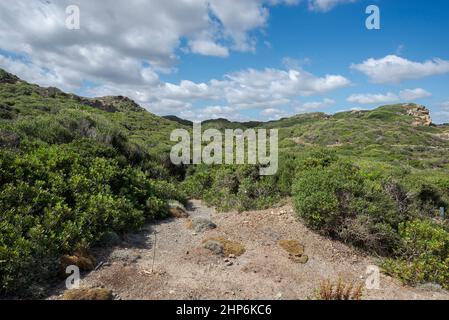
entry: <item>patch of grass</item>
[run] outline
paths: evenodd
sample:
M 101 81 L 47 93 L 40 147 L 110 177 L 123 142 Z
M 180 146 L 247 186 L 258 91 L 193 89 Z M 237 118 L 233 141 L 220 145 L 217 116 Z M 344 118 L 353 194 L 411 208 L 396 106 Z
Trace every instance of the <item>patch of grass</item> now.
M 296 256 L 302 256 L 304 253 L 304 246 L 297 241 L 298 240 L 282 240 L 278 241 L 279 246 L 285 250 L 285 251 L 291 255 Z

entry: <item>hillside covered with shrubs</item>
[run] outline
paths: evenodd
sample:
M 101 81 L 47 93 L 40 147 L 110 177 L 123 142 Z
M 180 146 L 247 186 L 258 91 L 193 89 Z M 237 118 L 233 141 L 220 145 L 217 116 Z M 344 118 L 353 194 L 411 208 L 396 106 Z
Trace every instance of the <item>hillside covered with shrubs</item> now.
M 168 217 L 167 203 L 171 200 L 184 202 L 189 198 L 201 198 L 221 211 L 269 208 L 284 199 L 292 198 L 298 216 L 313 230 L 381 257 L 385 271 L 411 284 L 433 282 L 449 289 L 449 220 L 440 216 L 440 208 L 446 208 L 449 201 L 449 126 L 419 123 L 415 114 L 416 105 L 395 105 L 381 107 L 371 111 L 342 112 L 331 116 L 319 113 L 301 115 L 265 123 L 236 123 L 221 119 L 206 122 L 202 128 L 279 128 L 279 170 L 275 176 L 259 176 L 259 167 L 250 165 L 197 166 L 173 166 L 169 159 L 171 131 L 180 127 L 188 129 L 189 122 L 175 117 L 162 118 L 152 114 L 125 97 L 84 98 L 52 88 L 43 88 L 27 83 L 0 69 L 0 294 L 25 296 L 36 292 L 36 287 L 48 284 L 58 271 L 58 262 L 61 255 L 96 245 L 109 232 L 120 234 L 140 229 L 145 222 Z

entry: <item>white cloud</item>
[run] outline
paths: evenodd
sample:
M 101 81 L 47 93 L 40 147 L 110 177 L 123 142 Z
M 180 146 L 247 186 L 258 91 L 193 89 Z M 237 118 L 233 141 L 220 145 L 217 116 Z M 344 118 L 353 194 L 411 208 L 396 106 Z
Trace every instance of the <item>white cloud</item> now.
M 347 98 L 347 101 L 352 103 L 363 104 L 378 104 L 394 102 L 399 100 L 398 96 L 396 94 L 389 92 L 391 93 L 383 94 L 354 94 Z
M 195 53 L 208 56 L 227 57 L 229 56 L 229 52 L 228 48 L 225 47 L 213 42 L 214 41 L 206 40 L 194 40 L 190 42 L 190 47 L 192 52 Z
M 360 71 L 369 77 L 372 82 L 379 83 L 398 83 L 404 80 L 417 79 L 429 76 L 438 75 L 449 73 L 449 61 L 444 60 L 437 58 L 421 62 L 414 62 L 395 55 L 389 55 L 380 59 L 371 58 L 360 64 L 352 64 L 350 68 Z
M 332 9 L 336 6 L 341 4 L 352 3 L 358 1 L 356 0 L 309 0 L 309 8 L 312 10 L 317 11 L 321 11 L 325 12 L 330 10 Z
M 240 113 L 234 108 L 227 106 L 223 106 L 217 105 L 215 106 L 208 106 L 204 108 L 200 109 L 192 109 L 182 110 L 180 113 L 180 117 L 196 122 L 200 122 L 205 120 L 214 119 L 224 118 L 233 121 L 248 121 L 249 119 L 244 115 Z
M 223 86 L 227 100 L 232 104 L 244 108 L 263 106 L 270 106 L 286 104 L 290 98 L 301 96 L 310 96 L 335 90 L 349 85 L 350 81 L 344 77 L 339 75 L 326 75 L 322 77 L 318 77 L 303 70 L 288 70 L 268 69 L 260 70 L 249 69 L 231 74 L 227 76 L 228 81 L 223 81 L 217 85 Z
M 34 73 L 30 76 L 31 71 L 26 72 L 20 68 L 18 75 L 26 79 L 39 78 L 45 75 L 57 85 L 67 89 L 77 88 L 86 80 L 108 84 L 150 84 L 142 74 L 143 65 L 155 71 L 172 67 L 178 59 L 176 53 L 185 39 L 188 46 L 187 51 L 196 54 L 227 57 L 231 50 L 246 51 L 254 51 L 255 41 L 249 34 L 266 26 L 270 6 L 280 4 L 295 4 L 299 1 L 285 0 L 251 0 L 239 1 L 217 0 L 134 0 L 110 2 L 81 0 L 75 2 L 80 7 L 81 30 L 69 30 L 65 27 L 66 7 L 74 3 L 70 0 L 47 1 L 33 0 L 17 0 L 12 2 L 0 1 L 0 48 L 26 57 Z
M 0 54 L 0 66 L 28 81 L 46 86 L 56 86 L 67 91 L 75 91 L 81 88 L 86 81 L 96 84 L 89 92 L 91 96 L 114 95 L 129 96 L 151 111 L 165 113 L 171 111 L 192 110 L 196 101 L 230 106 L 221 110 L 207 109 L 204 114 L 215 111 L 212 115 L 226 114 L 232 116 L 230 110 L 258 108 L 275 109 L 290 103 L 294 98 L 329 92 L 349 85 L 351 81 L 340 75 L 315 75 L 303 70 L 300 63 L 285 69 L 246 69 L 224 75 L 220 78 L 197 83 L 188 80 L 172 83 L 162 81 L 157 74 L 172 69 L 178 60 L 177 52 L 223 57 L 227 57 L 234 51 L 254 51 L 256 42 L 253 33 L 266 27 L 272 5 L 297 5 L 301 0 L 248 0 L 240 1 L 218 0 L 134 0 L 111 2 L 80 0 L 76 1 L 81 13 L 81 30 L 69 30 L 65 27 L 66 7 L 74 3 L 70 0 L 49 1 L 33 0 L 17 0 L 8 2 L 0 0 L 0 48 L 9 54 Z M 321 3 L 322 8 L 332 8 L 331 4 Z
M 91 95 L 95 96 L 102 95 L 120 94 L 129 96 L 153 112 L 166 112 L 170 110 L 177 110 L 183 106 L 190 106 L 196 101 L 215 101 L 215 103 L 223 103 L 237 110 L 261 108 L 266 109 L 289 105 L 293 99 L 303 96 L 309 96 L 332 91 L 349 85 L 350 81 L 340 75 L 328 75 L 320 77 L 302 70 L 262 69 L 264 70 L 247 69 L 225 75 L 220 79 L 212 79 L 203 83 L 196 83 L 188 80 L 184 80 L 177 84 L 163 82 L 159 80 L 157 84 L 150 86 L 143 85 L 139 86 L 134 85 L 130 86 L 125 84 L 119 85 L 102 85 L 91 90 Z M 324 103 L 330 101 L 325 99 Z
M 433 117 L 436 122 L 443 123 L 449 123 L 449 100 L 443 102 L 438 105 L 439 109 L 438 111 L 434 113 L 435 117 Z
M 379 104 L 396 102 L 401 101 L 405 101 L 409 102 L 424 98 L 430 97 L 433 94 L 421 88 L 417 88 L 415 89 L 408 89 L 400 91 L 398 94 L 390 92 L 385 94 L 354 94 L 347 98 L 348 102 L 360 104 Z
M 433 95 L 429 92 L 421 88 L 416 88 L 418 89 L 412 89 L 414 90 L 409 89 L 401 91 L 399 95 L 402 100 L 405 100 L 410 101 L 425 98 L 432 96 Z
M 290 115 L 287 111 L 277 108 L 266 108 L 260 112 L 260 115 L 269 120 L 276 120 L 290 116 Z
M 335 104 L 336 103 L 335 101 L 331 99 L 325 98 L 324 100 L 320 101 L 313 102 L 299 103 L 295 105 L 295 110 L 298 112 L 302 113 L 325 109 Z

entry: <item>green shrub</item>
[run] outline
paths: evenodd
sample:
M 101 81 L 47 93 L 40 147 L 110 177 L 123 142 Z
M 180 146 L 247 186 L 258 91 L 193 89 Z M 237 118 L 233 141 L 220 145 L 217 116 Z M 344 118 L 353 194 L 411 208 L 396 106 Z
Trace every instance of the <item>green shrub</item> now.
M 140 168 L 134 168 L 120 161 L 113 150 L 90 143 L 86 144 L 78 142 L 75 149 L 72 145 L 43 146 L 27 153 L 16 153 L 0 150 L 0 169 L 0 230 L 0 293 L 24 293 L 30 283 L 45 283 L 54 276 L 58 258 L 60 255 L 93 245 L 106 233 L 112 231 L 120 233 L 140 228 L 146 220 L 166 217 L 166 203 L 170 198 L 185 202 L 185 196 L 170 182 L 151 180 Z
M 293 188 L 294 203 L 296 211 L 308 226 L 325 234 L 366 249 L 383 255 L 391 253 L 397 245 L 398 241 L 397 228 L 399 223 L 405 217 L 398 212 L 398 207 L 393 198 L 385 189 L 385 181 L 371 180 L 357 167 L 350 163 L 339 159 L 332 153 L 328 154 L 321 151 L 302 161 Z
M 403 243 L 402 250 L 398 253 L 399 259 L 390 259 L 385 262 L 384 267 L 387 272 L 398 277 L 408 284 L 416 285 L 416 284 L 428 282 L 441 284 L 444 288 L 449 289 L 449 233 L 447 228 L 428 220 L 416 220 L 400 224 L 399 232 Z

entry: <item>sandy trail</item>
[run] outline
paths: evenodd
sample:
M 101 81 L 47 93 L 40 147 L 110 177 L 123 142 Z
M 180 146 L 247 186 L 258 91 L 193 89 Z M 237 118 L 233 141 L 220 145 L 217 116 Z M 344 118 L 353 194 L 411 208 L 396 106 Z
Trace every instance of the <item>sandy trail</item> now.
M 272 209 L 239 213 L 235 212 L 219 213 L 205 206 L 200 201 L 192 200 L 188 209 L 190 217 L 200 216 L 209 218 L 219 227 L 202 233 L 197 233 L 186 227 L 187 219 L 172 219 L 146 226 L 140 234 L 128 235 L 120 246 L 109 249 L 95 249 L 94 253 L 99 261 L 105 262 L 102 267 L 85 275 L 80 283 L 82 287 L 104 287 L 112 290 L 118 299 L 306 299 L 313 298 L 316 289 L 324 279 L 336 280 L 340 278 L 350 282 L 365 283 L 367 266 L 376 264 L 376 259 L 365 255 L 345 245 L 320 236 L 309 230 L 293 216 L 293 208 L 289 205 Z M 449 299 L 449 293 L 444 291 L 413 288 L 403 286 L 395 279 L 382 275 L 379 290 L 364 290 L 364 299 Z M 233 264 L 228 266 L 223 257 L 217 256 L 201 246 L 203 239 L 215 236 L 225 237 L 230 240 L 239 242 L 245 246 L 247 252 L 233 260 Z M 306 264 L 298 264 L 289 259 L 287 253 L 280 248 L 277 242 L 283 239 L 296 239 L 305 246 L 305 254 L 310 258 Z M 58 298 L 63 290 L 59 290 L 52 298 Z

